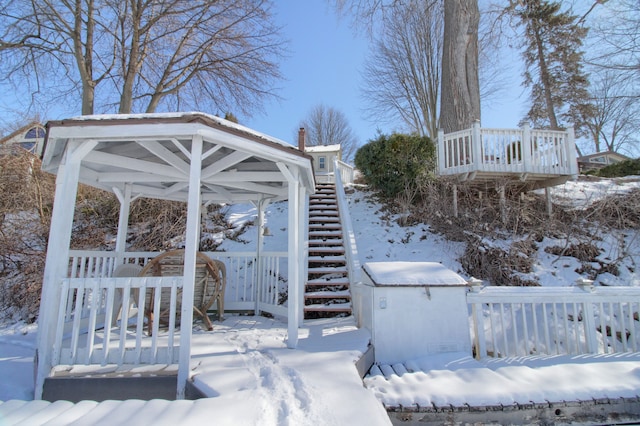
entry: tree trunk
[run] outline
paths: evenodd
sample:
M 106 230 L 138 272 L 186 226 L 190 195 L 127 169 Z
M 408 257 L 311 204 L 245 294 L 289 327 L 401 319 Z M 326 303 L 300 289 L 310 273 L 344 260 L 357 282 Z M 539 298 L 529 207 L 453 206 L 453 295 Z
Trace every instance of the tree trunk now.
M 73 33 L 74 54 L 81 79 L 82 85 L 82 115 L 90 115 L 94 113 L 95 91 L 95 82 L 93 78 L 93 39 L 95 22 L 93 13 L 94 9 L 93 1 L 88 1 L 86 5 L 87 10 L 86 27 L 86 38 L 83 43 L 82 36 L 83 17 L 82 12 L 83 5 L 80 0 L 76 0 L 74 7 L 74 28 Z
M 541 37 L 540 30 L 534 19 L 532 23 L 537 51 L 541 82 L 543 87 L 546 106 L 547 115 L 549 119 L 550 128 L 554 130 L 559 130 L 557 118 L 555 112 L 555 104 L 554 106 L 551 90 L 551 78 L 549 74 L 549 70 L 545 58 L 545 54 Z
M 118 112 L 121 114 L 128 114 L 132 112 L 133 102 L 133 88 L 135 79 L 139 71 L 139 60 L 141 45 L 140 33 L 142 14 L 143 12 L 141 3 L 137 1 L 131 1 L 129 4 L 131 8 L 131 35 L 130 44 L 127 49 L 124 43 L 127 38 L 123 37 L 123 58 L 127 59 L 123 72 L 123 83 Z M 128 57 L 124 52 L 128 49 Z
M 444 40 L 442 66 L 442 90 L 440 114 L 440 127 L 447 133 L 470 128 L 475 120 L 480 120 L 480 96 L 478 70 L 478 37 L 479 13 L 477 0 L 446 0 L 444 11 L 445 20 L 444 31 Z

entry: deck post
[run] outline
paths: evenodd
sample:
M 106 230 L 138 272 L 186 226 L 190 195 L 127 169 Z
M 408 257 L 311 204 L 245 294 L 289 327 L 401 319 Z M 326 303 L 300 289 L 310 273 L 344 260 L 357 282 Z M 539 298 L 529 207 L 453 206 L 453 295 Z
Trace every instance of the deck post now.
M 89 141 L 81 144 L 74 141 L 69 144 L 65 153 L 65 160 L 59 167 L 57 176 L 54 200 L 43 280 L 43 284 L 38 322 L 37 349 L 35 386 L 34 393 L 34 399 L 42 399 L 43 385 L 50 372 L 52 367 L 57 318 L 60 307 L 60 280 L 67 276 L 69 264 L 69 249 L 72 231 L 74 211 L 80 173 L 81 161 L 98 143 L 94 141 Z
M 475 170 L 483 170 L 483 144 L 481 131 L 480 120 L 475 120 L 472 127 L 472 139 L 471 144 L 473 163 L 475 167 Z
M 569 163 L 569 167 L 570 173 L 574 179 L 579 173 L 577 161 L 577 153 L 575 141 L 574 127 L 569 127 L 566 132 L 567 132 L 566 150 L 567 152 L 567 160 Z
M 186 383 L 189 377 L 190 365 L 191 345 L 193 314 L 194 288 L 196 273 L 196 255 L 199 247 L 201 198 L 201 176 L 203 141 L 202 135 L 194 135 L 192 141 L 190 165 L 186 231 L 185 245 L 183 286 L 181 312 L 181 324 L 188 325 L 181 327 L 176 399 L 184 399 Z
M 522 129 L 522 135 L 521 147 L 522 151 L 523 171 L 525 173 L 530 171 L 533 169 L 530 169 L 532 162 L 532 152 L 534 151 L 533 142 L 531 139 L 531 131 L 529 123 L 524 123 Z
M 545 187 L 546 209 L 547 213 L 547 214 L 549 218 L 551 218 L 553 213 L 552 208 L 552 198 L 551 194 L 550 189 L 549 187 Z
M 444 134 L 444 130 L 438 129 L 437 137 L 438 137 L 436 146 L 438 163 L 438 174 L 440 175 L 445 170 L 447 166 L 446 157 L 446 151 Z
M 498 189 L 499 195 L 499 201 L 500 215 L 502 223 L 505 224 L 507 220 L 506 202 L 505 189 L 505 185 L 501 184 Z
M 458 195 L 457 186 L 455 183 L 453 186 L 453 213 L 455 218 L 458 218 Z

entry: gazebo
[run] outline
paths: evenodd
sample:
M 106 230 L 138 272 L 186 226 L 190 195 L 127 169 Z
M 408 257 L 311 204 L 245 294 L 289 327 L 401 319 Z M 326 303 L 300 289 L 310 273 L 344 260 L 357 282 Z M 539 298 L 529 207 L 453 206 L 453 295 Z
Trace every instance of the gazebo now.
M 308 195 L 313 193 L 315 185 L 311 158 L 287 143 L 217 117 L 197 112 L 183 113 L 86 116 L 48 123 L 42 168 L 57 175 L 50 236 L 48 243 L 40 312 L 35 397 L 41 399 L 44 382 L 59 365 L 105 365 L 178 364 L 177 398 L 184 397 L 191 353 L 191 324 L 193 316 L 194 284 L 199 243 L 201 210 L 206 203 L 228 203 L 251 202 L 257 207 L 259 226 L 264 225 L 264 209 L 271 201 L 288 200 L 288 249 L 284 256 L 287 266 L 287 305 L 283 312 L 288 318 L 288 347 L 296 348 L 302 316 L 307 247 L 306 240 L 306 222 Z M 125 250 L 130 203 L 139 196 L 187 202 L 187 214 L 183 277 L 123 278 L 113 277 L 116 266 L 132 261 L 132 255 Z M 120 202 L 120 213 L 115 252 L 105 252 L 78 260 L 73 257 L 70 248 L 75 202 L 79 183 L 113 192 Z M 167 334 L 148 336 L 142 332 L 142 315 L 137 316 L 138 325 L 133 337 L 127 327 L 127 313 L 118 321 L 115 307 L 118 294 L 126 300 L 134 289 L 143 292 L 152 287 L 182 294 L 181 317 L 182 329 L 170 324 Z M 261 231 L 255 255 L 256 263 L 261 259 Z

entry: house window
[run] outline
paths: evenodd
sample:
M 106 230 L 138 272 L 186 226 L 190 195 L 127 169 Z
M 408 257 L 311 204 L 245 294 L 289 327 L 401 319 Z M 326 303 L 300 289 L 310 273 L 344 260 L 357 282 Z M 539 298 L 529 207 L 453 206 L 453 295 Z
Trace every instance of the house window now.
M 320 157 L 319 158 L 319 169 L 321 170 L 325 170 L 326 166 L 326 157 L 322 156 Z
M 26 133 L 25 138 L 25 139 L 29 139 L 44 138 L 45 134 L 45 132 L 43 128 L 37 127 L 33 127 Z

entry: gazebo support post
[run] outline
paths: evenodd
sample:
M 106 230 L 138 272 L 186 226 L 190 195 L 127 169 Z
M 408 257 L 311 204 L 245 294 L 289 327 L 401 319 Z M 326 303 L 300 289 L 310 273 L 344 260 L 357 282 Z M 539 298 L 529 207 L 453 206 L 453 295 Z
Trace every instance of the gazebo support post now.
M 43 281 L 43 285 L 38 323 L 37 345 L 38 349 L 36 360 L 37 364 L 35 382 L 34 399 L 42 399 L 44 380 L 50 373 L 54 351 L 60 352 L 60 348 L 54 348 L 54 337 L 56 328 L 60 297 L 60 291 L 59 280 L 67 275 L 67 270 L 69 266 L 69 252 L 78 185 L 82 158 L 94 148 L 97 143 L 93 141 L 89 141 L 82 144 L 73 143 L 69 145 L 65 154 L 66 162 L 60 166 L 56 180 L 55 199 L 52 214 Z
M 116 244 L 115 248 L 116 254 L 115 264 L 111 266 L 114 268 L 118 265 L 122 264 L 126 250 L 126 240 L 128 232 L 128 228 L 130 209 L 130 205 L 132 200 L 131 193 L 131 183 L 124 184 L 124 194 L 118 188 L 114 188 L 113 191 L 120 203 L 119 219 L 116 240 Z
M 264 263 L 262 258 L 262 254 L 264 246 L 265 216 L 265 211 L 271 200 L 269 198 L 260 200 L 256 203 L 252 203 L 256 208 L 258 212 L 257 222 L 258 220 L 258 231 L 256 253 L 257 268 L 256 279 L 256 286 L 254 290 L 255 298 L 255 306 L 254 311 L 255 315 L 260 315 L 260 292 L 261 294 L 264 279 L 263 274 L 263 267 Z
M 196 273 L 196 255 L 199 247 L 200 227 L 201 192 L 201 175 L 203 140 L 201 135 L 194 135 L 192 143 L 190 163 L 189 186 L 187 208 L 186 236 L 185 241 L 184 274 L 181 313 L 181 328 L 179 354 L 179 363 L 176 398 L 184 400 L 186 383 L 189 377 L 190 365 L 193 312 L 194 285 Z

